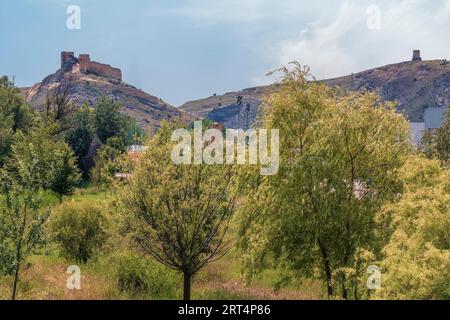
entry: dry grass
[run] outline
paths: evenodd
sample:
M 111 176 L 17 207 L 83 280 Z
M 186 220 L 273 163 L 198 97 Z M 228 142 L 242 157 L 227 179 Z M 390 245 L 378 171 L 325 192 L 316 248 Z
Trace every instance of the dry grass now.
M 21 271 L 21 275 L 19 287 L 18 299 L 25 300 L 101 300 L 118 299 L 123 298 L 118 294 L 113 282 L 102 275 L 94 274 L 88 272 L 84 272 L 82 266 L 81 283 L 81 290 L 71 290 L 67 289 L 67 280 L 70 275 L 65 272 L 70 264 L 66 263 L 62 260 L 51 257 L 33 257 L 32 262 Z M 4 278 L 0 283 L 0 296 L 3 300 L 9 298 L 12 279 L 8 278 Z

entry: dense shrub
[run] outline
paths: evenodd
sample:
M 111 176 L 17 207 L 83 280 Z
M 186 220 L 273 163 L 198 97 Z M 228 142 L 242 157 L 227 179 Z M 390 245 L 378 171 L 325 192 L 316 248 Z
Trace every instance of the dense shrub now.
M 106 226 L 106 220 L 101 207 L 85 202 L 77 203 L 66 203 L 58 207 L 54 210 L 52 220 L 50 226 L 54 241 L 60 245 L 63 256 L 69 259 L 84 263 L 94 257 L 97 252 L 101 249 L 107 237 Z
M 158 299 L 173 299 L 177 298 L 177 289 L 181 287 L 182 281 L 176 272 L 164 266 L 149 258 L 133 255 L 122 255 L 118 260 L 116 275 L 115 276 L 119 290 L 129 294 L 142 296 L 143 298 Z

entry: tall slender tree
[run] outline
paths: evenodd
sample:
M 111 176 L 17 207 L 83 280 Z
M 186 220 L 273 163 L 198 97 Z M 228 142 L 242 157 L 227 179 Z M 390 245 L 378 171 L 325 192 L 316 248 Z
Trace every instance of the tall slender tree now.
M 189 300 L 191 296 L 191 278 L 206 265 L 215 261 L 220 258 L 227 252 L 229 245 L 226 236 L 229 220 L 234 210 L 236 198 L 236 194 L 233 190 L 235 178 L 233 166 L 219 165 L 177 165 L 171 162 L 171 154 L 174 144 L 170 141 L 171 127 L 163 124 L 162 130 L 149 142 L 149 151 L 140 160 L 131 176 L 120 189 L 120 199 L 126 214 L 125 224 L 139 248 L 145 253 L 151 256 L 161 263 L 184 274 L 184 299 Z
M 342 93 L 312 80 L 308 70 L 295 63 L 293 71 L 283 68 L 284 76 L 280 90 L 269 97 L 265 103 L 263 127 L 280 130 L 280 169 L 278 175 L 261 179 L 252 179 L 250 194 L 244 207 L 240 235 L 240 243 L 245 252 L 244 263 L 250 273 L 263 269 L 268 258 L 274 258 L 287 268 L 294 270 L 307 277 L 322 277 L 329 297 L 340 295 L 344 299 L 357 298 L 355 275 L 360 274 L 361 252 L 368 251 L 376 254 L 381 249 L 377 239 L 375 217 L 378 208 L 400 191 L 396 171 L 402 164 L 408 145 L 407 123 L 403 117 L 395 113 L 393 104 L 385 103 L 374 93 Z

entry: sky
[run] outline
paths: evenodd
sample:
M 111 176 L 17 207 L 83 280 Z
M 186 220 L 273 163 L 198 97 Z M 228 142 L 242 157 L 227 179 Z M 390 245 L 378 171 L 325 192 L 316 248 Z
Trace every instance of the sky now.
M 93 59 L 122 69 L 124 81 L 177 106 L 187 101 L 270 83 L 276 80 L 265 75 L 271 71 L 294 60 L 310 66 L 313 74 L 318 79 L 337 77 L 392 63 L 410 60 L 414 49 L 421 49 L 423 59 L 450 59 L 450 0 L 207 0 L 9 0 L 0 2 L 0 75 L 15 76 L 17 86 L 30 86 L 57 70 L 60 65 L 60 51 L 74 51 L 78 54 L 89 53 Z M 80 28 L 68 28 L 66 20 L 73 21 L 73 11 L 67 13 L 68 7 L 74 5 L 80 8 Z

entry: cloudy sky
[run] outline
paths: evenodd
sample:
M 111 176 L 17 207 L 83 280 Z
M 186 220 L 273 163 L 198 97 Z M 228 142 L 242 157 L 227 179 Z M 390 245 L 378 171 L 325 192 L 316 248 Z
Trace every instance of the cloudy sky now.
M 263 0 L 28 0 L 0 2 L 0 74 L 15 75 L 17 85 L 29 86 L 59 68 L 59 52 L 64 50 L 90 54 L 93 59 L 122 68 L 125 81 L 176 105 L 194 99 L 269 83 L 273 80 L 264 76 L 267 72 L 293 60 L 309 65 L 317 78 L 329 78 L 410 59 L 413 49 L 421 49 L 424 59 L 450 59 L 450 0 Z M 81 29 L 67 29 L 68 5 L 77 5 L 81 10 Z

